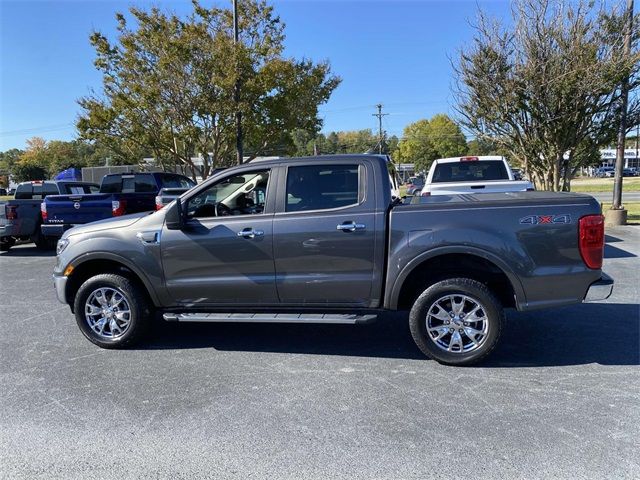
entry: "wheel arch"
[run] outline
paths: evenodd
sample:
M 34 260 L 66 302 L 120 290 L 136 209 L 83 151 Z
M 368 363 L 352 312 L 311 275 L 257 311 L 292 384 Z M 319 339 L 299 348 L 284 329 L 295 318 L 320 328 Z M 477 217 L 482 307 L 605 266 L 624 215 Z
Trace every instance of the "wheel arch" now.
M 460 277 L 471 278 L 485 284 L 499 299 L 506 308 L 512 307 L 517 308 L 526 302 L 524 290 L 520 281 L 516 275 L 506 263 L 495 255 L 481 249 L 465 247 L 442 247 L 419 255 L 405 266 L 395 280 L 386 301 L 386 308 L 397 310 L 408 310 L 419 294 L 430 285 L 445 278 Z
M 106 252 L 97 256 L 93 256 L 72 262 L 74 268 L 67 282 L 65 289 L 65 296 L 68 304 L 73 308 L 75 297 L 81 285 L 87 280 L 93 276 L 106 273 L 119 274 L 138 284 L 145 291 L 153 305 L 157 307 L 160 303 L 156 293 L 150 282 L 140 270 L 125 259 L 110 253 Z

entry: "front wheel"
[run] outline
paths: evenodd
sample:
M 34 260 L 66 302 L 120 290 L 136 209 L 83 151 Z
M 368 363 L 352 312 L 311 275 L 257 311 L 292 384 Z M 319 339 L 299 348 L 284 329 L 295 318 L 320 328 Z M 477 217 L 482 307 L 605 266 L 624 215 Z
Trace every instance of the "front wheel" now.
M 15 239 L 12 237 L 4 237 L 0 239 L 0 251 L 9 251 L 15 244 Z
M 499 339 L 504 319 L 503 307 L 499 301 L 483 283 L 466 278 L 453 278 L 438 282 L 426 289 L 418 298 L 411 309 L 409 322 L 412 336 L 416 344 L 424 354 L 442 364 L 464 366 L 479 362 L 493 350 Z
M 146 332 L 151 315 L 152 308 L 145 292 L 136 284 L 123 276 L 112 274 L 102 274 L 93 277 L 84 282 L 78 291 L 74 303 L 74 310 L 77 324 L 85 337 L 95 344 L 103 348 L 122 348 L 130 346 L 139 341 Z

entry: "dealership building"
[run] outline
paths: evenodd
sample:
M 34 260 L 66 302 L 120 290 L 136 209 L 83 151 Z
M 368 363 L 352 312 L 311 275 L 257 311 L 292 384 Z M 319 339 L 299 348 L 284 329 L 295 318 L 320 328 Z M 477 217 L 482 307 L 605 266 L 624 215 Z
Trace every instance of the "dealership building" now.
M 634 148 L 635 149 L 625 149 L 624 162 L 624 168 L 640 168 L 640 159 L 638 155 L 638 150 Z M 600 149 L 601 159 L 601 166 L 615 166 L 616 158 L 616 149 Z

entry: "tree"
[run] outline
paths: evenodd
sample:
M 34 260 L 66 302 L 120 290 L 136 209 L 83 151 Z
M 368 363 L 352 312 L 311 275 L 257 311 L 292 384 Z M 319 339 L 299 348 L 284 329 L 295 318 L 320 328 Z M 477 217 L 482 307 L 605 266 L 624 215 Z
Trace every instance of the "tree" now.
M 414 163 L 416 171 L 427 171 L 434 159 L 463 155 L 467 152 L 467 145 L 465 137 L 459 125 L 444 114 L 436 114 L 429 120 L 423 119 L 408 125 L 403 132 L 403 136 L 394 155 L 394 160 L 405 163 Z
M 491 140 L 509 153 L 538 185 L 550 190 L 569 189 L 571 176 L 579 168 L 593 161 L 593 147 L 613 141 L 620 111 L 620 88 L 622 77 L 629 74 L 631 91 L 637 90 L 640 83 L 640 56 L 637 49 L 638 32 L 634 32 L 633 53 L 629 59 L 622 54 L 622 16 L 619 8 L 613 12 L 593 11 L 592 2 L 585 0 L 570 2 L 559 0 L 517 0 L 513 5 L 514 28 L 510 29 L 480 13 L 473 45 L 462 50 L 456 65 L 458 110 L 466 127 L 476 134 L 479 140 Z M 630 125 L 636 124 L 640 115 L 640 101 L 636 100 L 629 107 Z
M 21 156 L 25 152 L 22 150 L 14 148 L 0 153 L 0 175 L 7 175 L 11 173 L 13 167 L 17 162 Z
M 240 37 L 238 46 L 233 43 L 233 13 L 227 8 L 205 8 L 194 0 L 192 13 L 185 19 L 161 12 L 157 7 L 148 11 L 130 8 L 136 27 L 132 30 L 123 14 L 117 14 L 119 38 L 114 44 L 101 33 L 95 32 L 90 39 L 97 53 L 95 65 L 103 74 L 102 95 L 93 94 L 78 101 L 83 111 L 77 127 L 84 139 L 97 140 L 125 157 L 153 156 L 159 163 L 169 162 L 185 164 L 195 174 L 205 177 L 217 166 L 234 162 L 236 108 L 242 112 L 246 151 L 253 156 L 294 149 L 290 134 L 295 128 L 316 133 L 319 129 L 318 106 L 326 101 L 341 79 L 331 74 L 328 62 L 314 63 L 307 59 L 297 60 L 284 57 L 284 25 L 264 0 L 241 0 L 238 5 Z M 239 105 L 234 102 L 234 86 L 238 80 L 242 86 Z M 194 155 L 202 156 L 202 167 L 191 160 Z
M 416 172 L 427 170 L 433 160 L 437 158 L 437 153 L 433 144 L 429 136 L 429 120 L 423 119 L 410 124 L 405 127 L 403 131 L 403 136 L 398 145 L 398 148 L 394 156 L 398 162 L 405 163 L 413 163 Z
M 445 158 L 464 155 L 468 149 L 466 139 L 459 125 L 448 116 L 444 114 L 437 114 L 430 119 L 428 127 L 428 135 L 436 151 L 439 158 Z

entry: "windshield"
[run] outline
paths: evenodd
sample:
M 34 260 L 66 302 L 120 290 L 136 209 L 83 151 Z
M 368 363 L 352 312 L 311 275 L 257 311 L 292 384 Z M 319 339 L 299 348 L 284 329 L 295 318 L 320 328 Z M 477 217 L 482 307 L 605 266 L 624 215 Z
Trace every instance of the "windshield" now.
M 189 189 L 196 185 L 196 183 L 190 179 L 186 177 L 175 175 L 166 174 L 162 176 L 161 180 L 163 188 L 180 188 Z
M 470 182 L 483 181 L 510 180 L 503 161 L 499 160 L 493 161 L 481 161 L 471 162 L 445 163 L 437 164 L 432 181 L 433 183 L 456 182 Z

